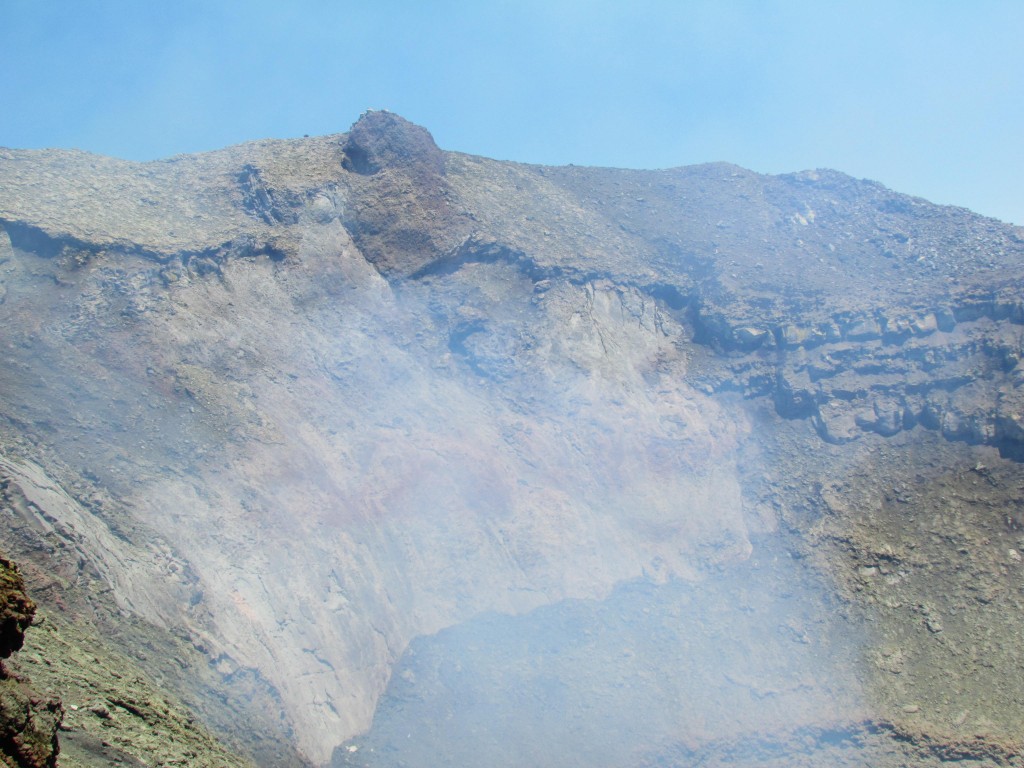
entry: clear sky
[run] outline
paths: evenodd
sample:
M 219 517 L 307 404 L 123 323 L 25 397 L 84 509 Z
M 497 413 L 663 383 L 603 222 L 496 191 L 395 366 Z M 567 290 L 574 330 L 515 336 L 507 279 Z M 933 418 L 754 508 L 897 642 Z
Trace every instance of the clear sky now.
M 1024 224 L 1024 7 L 1020 0 L 759 1 L 449 0 L 0 0 L 0 147 L 74 147 L 137 160 L 212 149 L 250 139 L 343 132 L 367 108 L 387 108 L 429 128 L 440 147 L 524 162 L 654 168 L 723 160 L 771 174 L 825 166 L 883 182 L 894 189 Z

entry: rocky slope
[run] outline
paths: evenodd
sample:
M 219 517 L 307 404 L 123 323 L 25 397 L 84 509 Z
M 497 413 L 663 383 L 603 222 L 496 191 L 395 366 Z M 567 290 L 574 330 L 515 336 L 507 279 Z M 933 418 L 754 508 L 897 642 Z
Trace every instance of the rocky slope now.
M 1019 618 L 1018 461 L 1024 451 L 1020 373 L 1024 231 L 956 208 L 940 207 L 829 171 L 768 178 L 724 164 L 650 172 L 526 166 L 440 151 L 426 131 L 386 112 L 369 112 L 346 135 L 247 144 L 213 153 L 139 165 L 75 152 L 0 150 L 0 314 L 4 329 L 0 378 L 0 470 L 4 478 L 3 538 L 61 625 L 103 651 L 92 690 L 110 684 L 105 659 L 125 659 L 183 721 L 194 716 L 259 765 L 428 763 L 457 744 L 503 744 L 508 757 L 558 766 L 616 723 L 624 737 L 587 764 L 636 765 L 769 759 L 742 745 L 774 743 L 773 759 L 829 764 L 856 759 L 858 742 L 881 762 L 936 760 L 960 750 L 996 765 L 1011 759 L 1023 716 L 1014 618 Z M 560 610 L 587 633 L 586 668 L 563 653 L 538 676 L 522 672 L 537 654 L 495 644 L 472 679 L 511 674 L 541 716 L 554 699 L 572 704 L 575 739 L 553 732 L 526 754 L 507 748 L 532 731 L 513 719 L 502 737 L 478 735 L 525 704 L 487 693 L 421 670 L 406 650 L 437 641 L 444 655 L 468 654 L 477 621 L 492 612 L 549 627 Z M 420 732 L 396 668 L 418 680 L 422 702 L 484 697 L 488 721 Z M 629 664 L 614 645 L 640 642 L 606 617 L 632 583 L 652 586 L 642 603 L 669 633 Z M 632 675 L 666 682 L 637 692 L 632 716 L 578 703 L 629 699 L 586 682 Z M 127 734 L 115 747 L 148 765 L 160 762 Z M 736 655 L 702 665 L 722 637 L 732 638 Z M 767 627 L 793 638 L 751 654 Z M 763 593 L 742 589 L 754 566 L 765 569 Z M 88 718 L 69 718 L 70 734 L 94 734 Z M 940 692 L 950 670 L 963 679 L 955 697 Z M 665 718 L 643 717 L 640 702 L 660 701 Z M 694 690 L 721 691 L 694 710 Z

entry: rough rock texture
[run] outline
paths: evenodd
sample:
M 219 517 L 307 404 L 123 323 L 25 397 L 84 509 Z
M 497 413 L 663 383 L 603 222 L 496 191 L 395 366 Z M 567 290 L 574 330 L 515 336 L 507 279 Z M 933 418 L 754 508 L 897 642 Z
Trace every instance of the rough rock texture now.
M 109 496 L 97 490 L 89 494 L 84 509 L 36 466 L 16 466 L 0 462 L 0 510 L 5 516 L 5 543 L 25 564 L 25 573 L 44 608 L 45 622 L 28 635 L 26 648 L 8 663 L 11 670 L 30 677 L 39 690 L 59 695 L 66 706 L 60 734 L 60 765 L 76 768 L 120 761 L 127 765 L 245 766 L 253 764 L 236 753 L 248 753 L 264 764 L 295 766 L 307 765 L 276 732 L 277 708 L 272 709 L 274 721 L 248 701 L 268 695 L 258 680 L 236 679 L 232 691 L 224 691 L 221 673 L 209 667 L 208 659 L 187 640 L 127 609 L 121 597 L 124 584 L 112 586 L 110 570 L 101 570 L 107 562 L 124 569 L 129 562 L 151 562 L 149 549 L 129 546 L 129 539 L 156 544 L 142 531 L 131 529 L 132 521 L 117 518 Z M 162 570 L 143 582 L 149 594 L 184 565 L 181 561 L 164 560 Z M 89 526 L 90 513 L 105 515 L 110 527 Z M 196 719 L 214 724 L 224 745 L 218 742 Z
M 32 623 L 37 607 L 24 591 L 24 580 L 14 564 L 5 558 L 0 557 L 0 619 L 0 658 L 7 659 L 16 651 L 20 650 L 24 642 L 24 633 Z
M 770 178 L 725 163 L 652 172 L 528 166 L 440 151 L 427 131 L 387 112 L 368 112 L 346 135 L 247 144 L 212 153 L 138 165 L 74 152 L 0 150 L 0 466 L 6 493 L 0 531 L 62 624 L 122 659 L 260 765 L 435 763 L 438 751 L 502 744 L 509 764 L 570 765 L 569 746 L 618 727 L 630 743 L 610 745 L 588 765 L 674 765 L 700 760 L 803 760 L 822 765 L 859 759 L 844 744 L 868 743 L 879 764 L 935 760 L 964 748 L 992 764 L 1008 764 L 1021 731 L 1021 668 L 1014 639 L 1016 561 L 973 550 L 1003 513 L 1017 520 L 1014 477 L 1024 450 L 1021 391 L 1023 234 L 1020 229 L 825 170 Z M 527 670 L 538 649 L 500 648 L 478 662 L 476 697 L 493 669 L 508 669 L 538 718 L 510 721 L 501 740 L 459 707 L 450 711 L 455 737 L 414 712 L 396 669 L 412 673 L 426 702 L 467 698 L 447 672 L 426 674 L 406 652 L 452 638 L 451 652 L 469 653 L 476 621 L 492 612 L 550 626 L 548 609 L 591 627 L 578 655 L 559 653 L 541 677 Z M 624 651 L 643 641 L 642 671 L 667 714 L 590 702 L 626 700 L 592 681 L 628 680 Z M 625 588 L 640 583 L 653 589 L 645 608 L 662 623 L 626 637 L 607 618 Z M 973 574 L 1006 599 L 986 602 L 959 626 L 946 619 Z M 888 495 L 934 478 L 946 491 L 908 501 L 918 528 L 903 528 Z M 575 742 L 555 732 L 529 753 L 506 748 L 537 728 L 573 721 Z M 886 555 L 897 530 L 916 530 L 927 558 Z M 736 640 L 720 666 L 678 664 L 679 644 L 707 654 Z M 964 528 L 970 568 L 946 567 L 962 544 L 936 531 L 945 525 Z M 108 712 L 115 685 L 102 675 L 81 686 Z M 1004 676 L 963 674 L 962 655 L 985 657 Z M 990 496 L 970 496 L 976 464 L 995 478 Z M 952 671 L 963 677 L 956 703 L 945 704 L 940 683 Z M 417 724 L 418 752 L 385 737 Z M 540 716 L 569 701 L 580 702 L 578 719 Z M 762 594 L 739 587 L 755 565 L 765 574 Z M 84 742 L 95 722 L 69 718 Z M 863 589 L 877 573 L 892 595 Z M 751 652 L 767 630 L 783 639 Z M 722 598 L 702 605 L 690 589 Z M 503 713 L 490 698 L 475 711 Z M 113 744 L 130 756 L 134 736 Z M 964 500 L 941 513 L 942 497 Z
M 15 768 L 55 768 L 59 751 L 57 732 L 64 712 L 59 701 L 42 697 L 31 688 L 25 678 L 11 673 L 5 664 L 0 661 L 0 761 Z M 8 659 L 23 646 L 25 632 L 32 624 L 37 607 L 26 593 L 24 581 L 16 566 L 9 560 L 0 555 L 0 658 Z

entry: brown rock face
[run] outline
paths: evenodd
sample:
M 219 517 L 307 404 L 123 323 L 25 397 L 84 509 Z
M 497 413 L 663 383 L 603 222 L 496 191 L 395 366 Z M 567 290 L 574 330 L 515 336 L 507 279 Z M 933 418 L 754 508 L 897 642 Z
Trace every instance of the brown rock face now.
M 64 712 L 59 701 L 40 697 L 25 680 L 12 675 L 0 664 L 0 755 L 11 765 L 21 768 L 55 768 L 59 751 L 57 732 Z M 24 580 L 14 564 L 0 556 L 0 654 L 6 659 L 23 646 L 25 630 L 31 625 L 35 612 L 35 605 L 25 592 Z
M 452 191 L 446 177 L 446 158 L 427 130 L 387 111 L 371 111 L 364 114 L 341 142 L 343 154 L 342 167 L 353 174 L 349 182 L 360 192 L 350 198 L 342 221 L 369 262 L 385 275 L 408 275 L 455 249 L 470 232 L 472 221 L 452 206 Z
M 379 110 L 366 112 L 349 132 L 341 144 L 345 156 L 341 163 L 345 169 L 364 175 L 372 175 L 386 169 L 401 169 L 423 184 L 435 183 L 444 175 L 445 163 L 444 153 L 438 148 L 431 135 L 425 128 L 416 125 L 393 113 Z
M 14 652 L 21 649 L 24 641 L 24 633 L 32 623 L 36 608 L 32 600 L 27 596 L 23 578 L 13 563 L 5 558 L 0 557 L 0 658 L 8 658 Z

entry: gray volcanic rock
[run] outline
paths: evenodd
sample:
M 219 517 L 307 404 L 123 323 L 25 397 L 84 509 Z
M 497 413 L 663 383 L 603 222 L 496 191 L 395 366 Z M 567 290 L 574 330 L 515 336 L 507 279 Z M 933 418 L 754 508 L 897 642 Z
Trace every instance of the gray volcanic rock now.
M 207 154 L 138 165 L 74 152 L 0 150 L 0 355 L 0 469 L 22 499 L 0 524 L 51 599 L 107 630 L 112 653 L 134 654 L 133 636 L 157 648 L 136 663 L 163 681 L 223 738 L 267 766 L 371 759 L 351 739 L 369 731 L 380 700 L 394 701 L 393 669 L 417 670 L 404 655 L 412 643 L 488 615 L 529 616 L 579 600 L 607 606 L 631 582 L 665 586 L 673 601 L 685 600 L 686 586 L 734 578 L 753 561 L 770 570 L 772 606 L 793 576 L 760 548 L 806 559 L 811 542 L 857 541 L 854 551 L 879 552 L 889 518 L 836 514 L 824 483 L 860 479 L 870 500 L 939 467 L 983 464 L 1011 476 L 1024 449 L 1020 376 L 1024 232 L 964 210 L 937 206 L 826 170 L 771 178 L 723 164 L 655 171 L 527 166 L 441 151 L 427 131 L 387 112 L 369 112 L 345 135 L 242 145 Z M 666 717 L 633 751 L 610 751 L 622 765 L 754 738 L 751 723 L 770 722 L 776 734 L 872 731 L 882 755 L 901 733 L 952 745 L 948 725 L 892 691 L 918 690 L 930 702 L 935 681 L 923 672 L 919 688 L 864 673 L 903 620 L 896 608 L 875 636 L 842 568 L 880 567 L 840 546 L 809 576 L 805 617 L 786 609 L 781 624 L 824 622 L 816 628 L 784 630 L 813 644 L 852 635 L 865 639 L 811 676 L 800 671 L 809 656 L 779 650 L 763 673 L 747 665 L 707 673 L 735 690 L 702 716 Z M 776 614 L 733 607 L 706 620 L 717 633 L 753 641 Z M 968 715 L 995 754 L 1014 738 L 1024 710 L 1008 692 L 1010 716 Z M 862 473 L 865 457 L 897 446 L 911 461 L 883 488 Z M 668 678 L 677 696 L 694 684 L 662 644 L 645 670 Z M 966 686 L 969 712 L 986 711 L 978 688 Z M 1007 690 L 1021 680 L 1018 659 L 1007 656 Z M 748 701 L 781 704 L 767 721 Z M 593 659 L 620 658 L 603 645 Z M 568 764 L 553 746 L 549 764 Z

